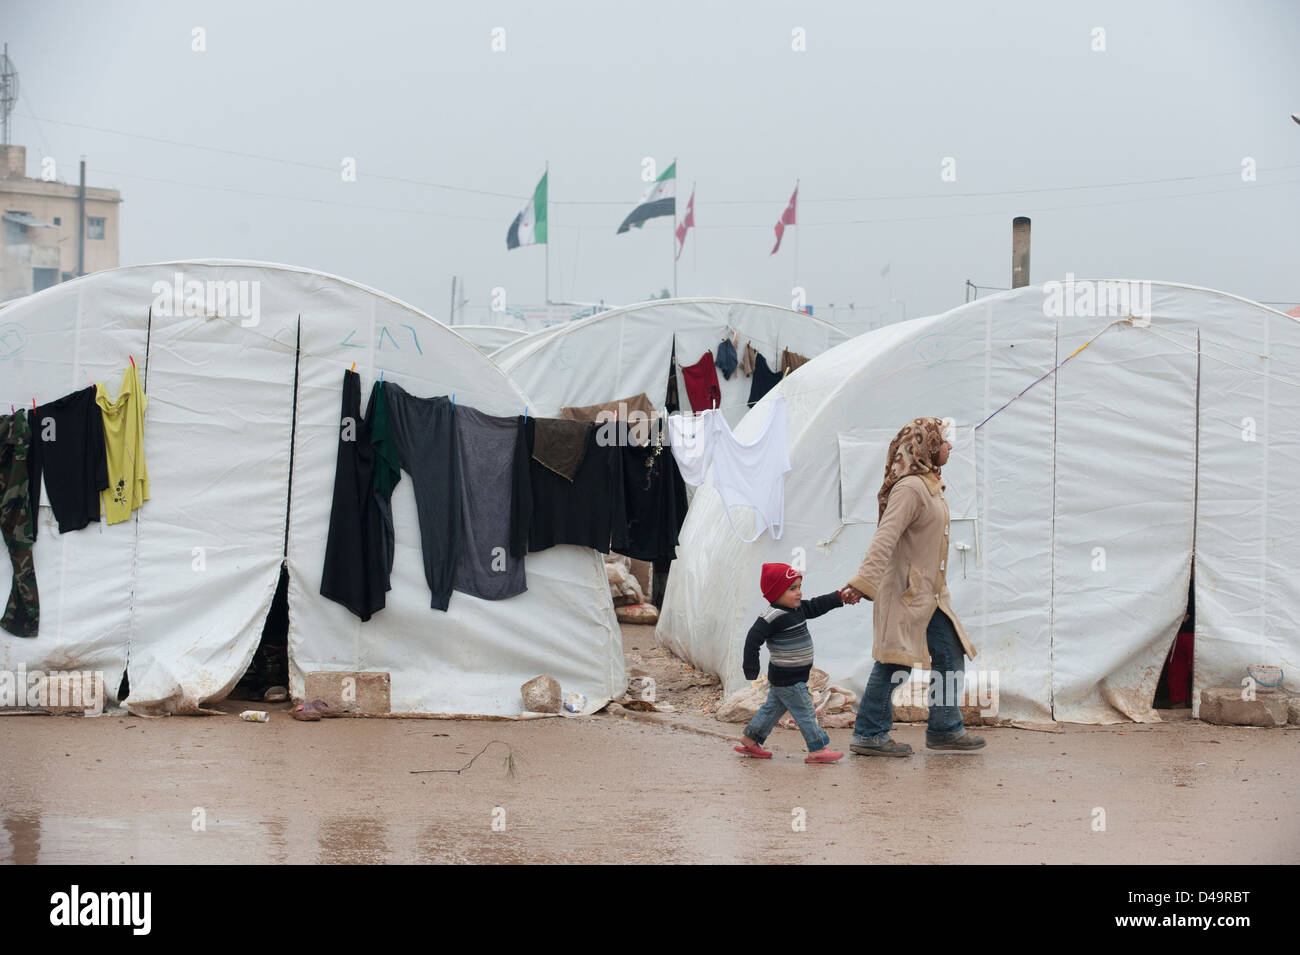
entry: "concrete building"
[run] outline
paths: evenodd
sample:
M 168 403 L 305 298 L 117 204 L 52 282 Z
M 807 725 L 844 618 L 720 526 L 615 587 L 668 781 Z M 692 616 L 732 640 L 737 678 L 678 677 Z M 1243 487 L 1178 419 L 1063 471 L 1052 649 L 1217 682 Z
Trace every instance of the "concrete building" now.
M 119 206 L 122 200 L 117 189 L 85 188 L 85 247 L 78 246 L 79 185 L 26 177 L 26 147 L 3 144 L 0 148 L 0 214 L 3 218 L 3 248 L 0 257 L 0 302 L 12 300 L 84 274 L 119 266 Z

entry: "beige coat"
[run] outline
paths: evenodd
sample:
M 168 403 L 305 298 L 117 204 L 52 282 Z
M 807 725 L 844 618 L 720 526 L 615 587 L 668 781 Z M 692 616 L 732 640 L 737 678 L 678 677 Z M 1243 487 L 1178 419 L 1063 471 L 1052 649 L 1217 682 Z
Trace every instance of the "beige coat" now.
M 892 487 L 884 513 L 861 566 L 848 583 L 873 601 L 874 660 L 928 669 L 930 661 L 926 637 L 927 626 L 937 606 L 952 620 L 966 656 L 973 659 L 976 652 L 952 607 L 946 581 L 950 520 L 941 480 L 930 474 L 905 476 Z

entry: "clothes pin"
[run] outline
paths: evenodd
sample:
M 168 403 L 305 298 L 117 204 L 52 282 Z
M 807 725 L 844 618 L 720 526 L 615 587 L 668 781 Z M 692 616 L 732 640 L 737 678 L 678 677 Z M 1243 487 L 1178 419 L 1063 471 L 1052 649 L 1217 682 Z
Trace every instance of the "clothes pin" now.
M 355 364 L 356 366 L 355 360 L 352 364 L 350 371 L 355 373 Z
M 524 419 L 525 424 L 528 416 L 528 406 L 525 406 L 523 418 L 525 418 Z

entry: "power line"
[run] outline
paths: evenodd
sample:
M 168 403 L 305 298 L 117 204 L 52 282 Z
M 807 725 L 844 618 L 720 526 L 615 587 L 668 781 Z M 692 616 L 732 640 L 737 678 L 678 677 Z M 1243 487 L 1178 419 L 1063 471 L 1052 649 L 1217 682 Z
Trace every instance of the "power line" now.
M 965 199 L 1099 189 L 1198 181 L 1240 174 L 1236 170 L 1215 173 L 1137 180 L 959 193 L 949 192 L 802 199 L 803 204 L 818 204 L 860 202 L 909 201 L 929 199 Z M 44 122 L 202 151 L 335 173 L 339 171 L 335 166 L 188 142 L 104 127 L 38 117 L 33 113 L 21 114 L 37 123 Z M 366 173 L 366 178 L 515 200 L 527 200 L 529 195 L 494 191 L 378 173 Z M 563 206 L 628 206 L 633 200 L 552 200 L 549 204 Z M 777 202 L 771 198 L 758 199 L 717 199 L 708 201 L 710 205 L 770 205 Z M 1300 169 L 1300 163 L 1269 168 L 1261 171 L 1278 172 Z
M 238 157 L 278 163 L 333 173 L 339 172 L 338 167 L 309 162 L 192 143 L 101 127 L 44 118 L 44 122 L 116 135 L 185 148 L 201 150 Z M 372 173 L 366 173 L 366 177 L 382 180 L 515 200 L 529 198 L 523 195 L 496 192 L 423 180 Z M 43 119 L 34 115 L 25 115 L 38 123 Z

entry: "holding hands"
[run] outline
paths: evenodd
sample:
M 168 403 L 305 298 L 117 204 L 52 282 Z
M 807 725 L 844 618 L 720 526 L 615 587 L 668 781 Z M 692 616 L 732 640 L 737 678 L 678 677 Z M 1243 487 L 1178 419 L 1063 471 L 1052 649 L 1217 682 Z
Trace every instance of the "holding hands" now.
M 839 591 L 842 600 L 845 605 L 853 605 L 860 601 L 864 595 L 852 585 L 847 585 Z

